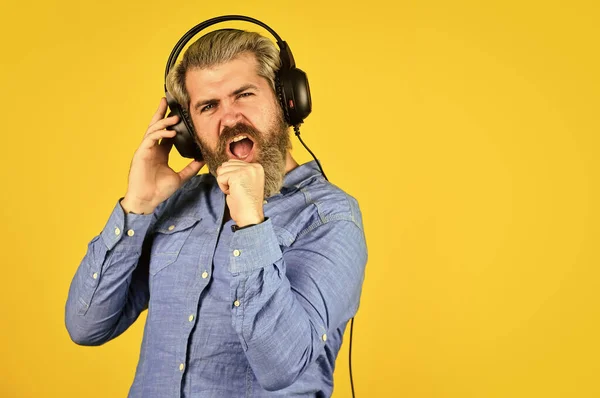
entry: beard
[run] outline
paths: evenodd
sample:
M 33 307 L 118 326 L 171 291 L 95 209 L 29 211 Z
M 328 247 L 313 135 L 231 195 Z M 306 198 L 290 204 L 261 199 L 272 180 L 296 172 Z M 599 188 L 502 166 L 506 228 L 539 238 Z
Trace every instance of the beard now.
M 287 125 L 283 118 L 281 110 L 273 123 L 266 132 L 262 132 L 247 124 L 239 123 L 231 127 L 225 127 L 219 136 L 216 150 L 211 150 L 205 142 L 197 135 L 201 152 L 211 174 L 216 177 L 216 170 L 223 163 L 229 160 L 227 149 L 228 142 L 237 135 L 245 135 L 251 138 L 255 155 L 254 161 L 262 165 L 265 177 L 264 188 L 264 197 L 267 198 L 280 191 L 283 184 L 285 173 L 287 151 L 292 147 Z

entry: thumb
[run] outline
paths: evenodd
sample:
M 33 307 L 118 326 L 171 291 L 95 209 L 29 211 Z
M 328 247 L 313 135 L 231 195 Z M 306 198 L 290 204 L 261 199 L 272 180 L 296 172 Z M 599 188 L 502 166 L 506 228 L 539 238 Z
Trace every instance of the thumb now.
M 191 162 L 188 165 L 178 173 L 180 178 L 183 182 L 185 182 L 195 176 L 205 164 L 205 162 L 203 161 L 199 161 L 195 160 Z

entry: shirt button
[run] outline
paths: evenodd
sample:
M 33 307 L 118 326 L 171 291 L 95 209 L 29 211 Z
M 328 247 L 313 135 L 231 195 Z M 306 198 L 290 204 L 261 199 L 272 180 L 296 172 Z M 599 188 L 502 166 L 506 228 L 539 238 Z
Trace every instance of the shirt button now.
M 241 252 L 240 251 L 236 249 L 236 250 L 233 251 L 233 255 L 236 257 L 240 256 Z
M 92 275 L 93 279 L 97 279 L 98 275 L 99 274 L 95 273 Z
M 175 228 L 175 225 L 172 225 L 168 227 L 168 230 L 171 231 Z
M 182 362 L 179 366 L 179 370 L 182 371 L 184 370 L 184 365 Z
M 240 302 L 237 300 L 235 300 L 233 304 L 234 304 L 235 307 L 239 307 L 240 306 Z
M 188 322 L 192 322 L 194 318 L 194 315 L 190 315 L 188 319 L 190 321 Z
M 127 235 L 131 237 L 134 236 L 134 230 L 131 229 L 127 231 Z
M 115 235 L 119 235 L 121 231 L 120 230 L 117 226 L 114 231 Z
M 206 279 L 208 276 L 208 272 L 204 271 L 201 276 L 202 276 L 203 279 Z
M 264 200 L 263 203 L 263 205 L 266 205 L 268 203 L 267 200 Z
M 325 334 L 322 335 L 322 340 L 325 342 L 327 339 L 327 335 Z

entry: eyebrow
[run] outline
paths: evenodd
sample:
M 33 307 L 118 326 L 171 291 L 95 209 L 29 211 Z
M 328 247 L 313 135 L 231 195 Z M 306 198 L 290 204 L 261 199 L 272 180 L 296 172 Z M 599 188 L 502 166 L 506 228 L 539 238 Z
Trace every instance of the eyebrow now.
M 229 96 L 235 96 L 249 89 L 259 90 L 257 86 L 253 84 L 246 84 L 230 93 Z M 206 105 L 212 104 L 216 104 L 220 101 L 217 99 L 208 99 L 206 100 L 202 100 L 197 102 L 194 106 L 194 110 L 196 110 Z

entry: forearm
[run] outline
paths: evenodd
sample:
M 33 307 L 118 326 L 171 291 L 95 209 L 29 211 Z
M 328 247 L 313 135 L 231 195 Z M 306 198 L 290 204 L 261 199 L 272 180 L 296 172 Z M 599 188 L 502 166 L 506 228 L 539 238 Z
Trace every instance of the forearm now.
M 298 240 L 282 254 L 270 224 L 251 231 L 237 231 L 245 233 L 232 241 L 232 248 L 241 247 L 239 255 L 232 254 L 231 270 L 235 274 L 232 289 L 237 297 L 232 308 L 233 323 L 245 348 L 247 357 L 260 384 L 266 389 L 277 390 L 291 385 L 323 352 L 329 333 L 344 325 L 347 320 L 353 316 L 358 306 L 366 259 L 366 250 L 363 233 L 353 224 L 343 221 L 336 228 L 332 225 L 319 227 L 310 235 Z M 245 255 L 252 260 L 241 259 Z M 329 242 L 324 248 L 322 241 Z
M 267 270 L 244 281 L 246 285 L 261 286 L 257 289 L 251 288 L 238 292 L 240 307 L 234 309 L 235 326 L 243 340 L 246 356 L 262 388 L 273 391 L 287 387 L 297 380 L 323 351 L 325 341 L 322 337 L 327 335 L 327 326 L 323 319 L 318 315 L 308 313 L 295 297 L 288 280 L 280 277 L 284 268 L 279 263 L 274 272 Z
M 143 309 L 147 307 L 148 293 L 147 270 L 143 267 L 144 260 L 141 256 L 144 238 L 152 220 L 152 216 L 139 216 L 125 215 L 121 207 L 117 204 L 103 231 L 89 243 L 88 249 L 72 281 L 66 305 L 65 320 L 70 336 L 76 343 L 84 345 L 99 345 L 117 336 L 133 323 Z

